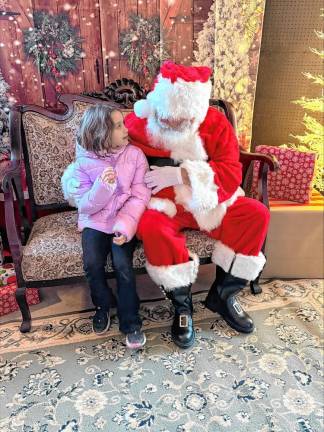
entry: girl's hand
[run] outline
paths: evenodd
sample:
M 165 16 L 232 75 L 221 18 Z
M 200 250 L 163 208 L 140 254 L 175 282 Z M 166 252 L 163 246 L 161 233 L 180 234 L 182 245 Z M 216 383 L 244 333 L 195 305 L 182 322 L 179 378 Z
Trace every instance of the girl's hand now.
M 107 167 L 102 173 L 100 177 L 103 182 L 107 184 L 111 184 L 115 183 L 117 176 L 113 168 L 111 167 Z
M 113 243 L 120 246 L 124 244 L 126 241 L 127 243 L 127 239 L 125 235 L 119 233 L 115 233 L 115 237 L 113 239 Z

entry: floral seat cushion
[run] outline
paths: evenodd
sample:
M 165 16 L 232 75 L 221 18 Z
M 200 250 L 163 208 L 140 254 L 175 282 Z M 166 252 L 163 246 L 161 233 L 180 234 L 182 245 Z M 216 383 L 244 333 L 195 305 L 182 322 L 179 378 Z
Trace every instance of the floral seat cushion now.
M 69 211 L 43 217 L 37 220 L 34 225 L 27 244 L 24 248 L 23 254 L 22 267 L 23 275 L 26 281 L 35 281 L 61 279 L 80 276 L 84 276 L 82 257 L 81 234 L 77 229 L 77 211 Z M 204 234 L 198 231 L 190 230 L 186 230 L 187 245 L 190 250 L 196 253 L 201 258 L 207 258 L 211 256 L 214 245 L 214 241 Z M 133 265 L 136 270 L 145 266 L 145 257 L 142 245 L 139 241 L 134 254 Z M 110 257 L 109 255 L 106 269 L 108 272 L 113 271 Z

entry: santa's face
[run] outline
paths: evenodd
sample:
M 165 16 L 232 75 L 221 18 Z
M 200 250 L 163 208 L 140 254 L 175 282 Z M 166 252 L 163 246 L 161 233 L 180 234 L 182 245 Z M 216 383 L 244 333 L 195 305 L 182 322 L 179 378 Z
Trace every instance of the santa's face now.
M 161 129 L 176 132 L 183 132 L 191 128 L 195 121 L 201 122 L 206 114 L 206 100 L 208 105 L 208 97 L 202 104 L 201 95 L 198 100 L 193 101 L 192 91 L 189 85 L 184 82 L 178 82 L 175 84 L 171 84 L 169 80 L 160 77 L 159 81 L 155 86 L 154 90 L 148 94 L 147 99 L 151 111 L 149 116 L 153 116 Z
M 199 122 L 189 119 L 163 119 L 159 118 L 157 112 L 156 112 L 148 117 L 147 130 L 150 136 L 150 145 L 155 147 L 169 150 L 172 158 L 177 161 L 181 162 L 187 159 L 194 160 L 206 160 L 207 156 L 198 133 L 199 126 Z
M 178 118 L 171 118 L 159 117 L 157 112 L 155 112 L 154 115 L 157 124 L 159 125 L 160 129 L 165 130 L 176 132 L 185 132 L 192 129 L 192 128 L 194 124 L 194 118 L 184 118 L 186 117 Z

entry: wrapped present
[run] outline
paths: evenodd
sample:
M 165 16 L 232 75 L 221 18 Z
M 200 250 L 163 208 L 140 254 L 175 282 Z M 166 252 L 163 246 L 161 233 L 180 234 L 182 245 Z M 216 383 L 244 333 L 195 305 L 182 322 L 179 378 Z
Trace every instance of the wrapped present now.
M 11 283 L 7 285 L 0 287 L 0 316 L 10 313 L 19 309 L 18 305 L 15 298 L 15 294 L 17 286 L 16 283 Z M 39 293 L 37 288 L 26 288 L 26 297 L 28 305 L 34 305 L 40 303 Z
M 9 284 L 17 282 L 16 281 L 16 279 L 15 272 L 13 264 L 9 263 L 10 264 L 2 264 L 0 267 L 0 287 L 5 286 Z
M 13 264 L 9 263 L 0 266 L 0 316 L 10 313 L 19 309 L 18 305 L 15 298 L 15 294 L 17 287 L 16 281 L 16 277 Z M 28 305 L 34 305 L 40 303 L 39 292 L 37 288 L 26 288 L 26 297 Z
M 256 147 L 255 151 L 259 153 L 275 156 L 280 164 L 280 169 L 276 172 L 268 172 L 268 186 L 269 198 L 280 200 L 293 201 L 303 203 L 309 203 L 312 191 L 312 183 L 314 175 L 316 158 L 316 153 L 310 152 L 302 152 L 294 149 L 271 146 L 264 145 L 260 145 Z M 257 176 L 259 168 L 259 161 L 254 165 L 253 180 L 253 190 L 257 191 Z

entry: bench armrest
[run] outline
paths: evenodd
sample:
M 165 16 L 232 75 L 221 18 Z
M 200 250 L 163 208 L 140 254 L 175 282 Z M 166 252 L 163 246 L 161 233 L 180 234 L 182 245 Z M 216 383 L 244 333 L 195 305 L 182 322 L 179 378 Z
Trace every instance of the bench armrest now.
M 260 153 L 256 153 L 248 152 L 241 150 L 240 153 L 240 160 L 243 166 L 243 188 L 248 195 L 251 194 L 253 178 L 253 168 L 255 161 L 260 163 L 258 172 L 257 183 L 257 199 L 264 204 L 269 208 L 268 189 L 267 184 L 268 172 L 269 170 L 273 172 L 277 171 L 279 168 L 279 163 L 275 157 L 271 155 L 265 155 Z
M 8 161 L 1 161 L 0 164 L 0 188 L 1 188 L 3 192 L 6 192 L 10 189 L 8 189 L 11 182 L 17 180 L 17 178 L 20 179 L 20 161 L 18 160 L 10 160 Z
M 273 156 L 263 154 L 259 153 L 248 152 L 241 150 L 240 153 L 240 158 L 243 163 L 245 162 L 248 163 L 255 161 L 259 161 L 264 163 L 267 164 L 270 171 L 275 171 L 279 169 L 279 163 L 277 159 Z

